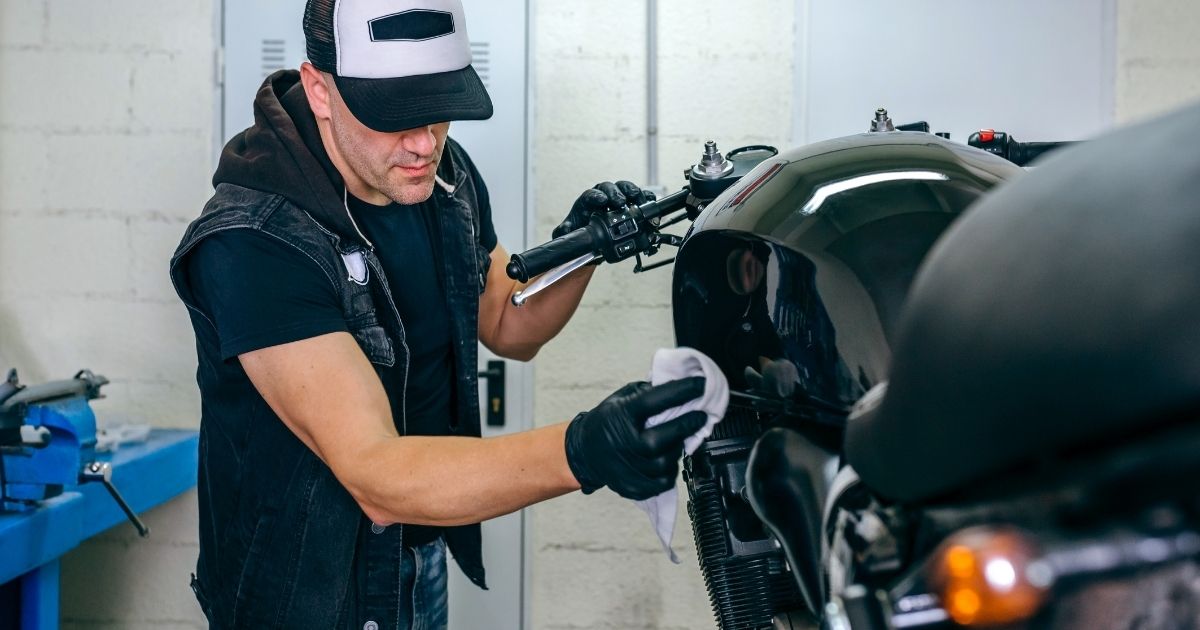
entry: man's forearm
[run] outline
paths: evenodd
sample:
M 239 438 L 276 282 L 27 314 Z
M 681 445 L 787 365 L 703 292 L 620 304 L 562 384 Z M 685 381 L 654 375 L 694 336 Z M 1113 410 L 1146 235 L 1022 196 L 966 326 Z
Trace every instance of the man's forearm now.
M 596 266 L 587 266 L 564 278 L 529 301 L 525 306 L 518 308 L 508 301 L 501 315 L 496 336 L 498 346 L 503 349 L 503 356 L 523 360 L 532 359 L 543 345 L 555 337 L 565 326 L 575 312 L 595 271 Z
M 447 437 L 399 437 L 381 438 L 360 451 L 353 462 L 343 463 L 342 481 L 372 521 L 385 525 L 399 522 L 422 525 L 453 526 L 475 523 L 516 511 L 532 504 L 577 490 L 579 486 L 567 463 L 564 446 L 566 423 L 521 433 L 486 439 Z

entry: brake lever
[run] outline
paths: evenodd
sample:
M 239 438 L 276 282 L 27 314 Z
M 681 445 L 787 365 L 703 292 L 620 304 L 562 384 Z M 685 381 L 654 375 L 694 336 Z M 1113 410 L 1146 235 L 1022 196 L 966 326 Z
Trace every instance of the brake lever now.
M 532 297 L 552 286 L 575 271 L 603 257 L 589 253 L 548 271 L 540 276 L 524 289 L 513 294 L 511 301 L 514 306 L 521 307 Z

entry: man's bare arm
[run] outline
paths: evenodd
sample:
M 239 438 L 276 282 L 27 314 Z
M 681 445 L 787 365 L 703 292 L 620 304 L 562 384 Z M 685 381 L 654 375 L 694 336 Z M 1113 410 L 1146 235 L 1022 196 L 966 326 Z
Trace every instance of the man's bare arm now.
M 505 270 L 510 254 L 498 244 L 492 251 L 487 288 L 480 302 L 479 325 L 479 340 L 498 355 L 519 360 L 531 360 L 543 345 L 559 333 L 574 313 L 595 270 L 595 266 L 587 266 L 562 279 L 553 286 L 539 294 L 524 307 L 519 309 L 511 304 L 511 296 L 523 286 L 507 277 Z M 552 233 L 557 237 L 585 227 L 595 214 L 624 208 L 631 204 L 641 204 L 653 199 L 653 195 L 628 181 L 601 183 L 583 192 L 573 205 L 568 215 Z
M 478 522 L 515 511 L 532 504 L 580 489 L 567 463 L 564 447 L 566 424 L 490 439 L 450 437 L 400 437 L 395 429 L 387 397 L 374 369 L 350 334 L 335 333 L 242 354 L 239 359 L 251 381 L 283 422 L 327 465 L 372 521 L 385 525 L 398 522 L 423 525 L 452 526 Z
M 538 295 L 523 307 L 518 308 L 511 303 L 511 296 L 525 286 L 508 277 L 505 268 L 509 260 L 509 254 L 501 244 L 492 250 L 487 288 L 481 297 L 479 319 L 479 338 L 489 350 L 503 357 L 525 361 L 531 360 L 544 344 L 560 333 L 577 308 L 596 268 L 587 265 Z

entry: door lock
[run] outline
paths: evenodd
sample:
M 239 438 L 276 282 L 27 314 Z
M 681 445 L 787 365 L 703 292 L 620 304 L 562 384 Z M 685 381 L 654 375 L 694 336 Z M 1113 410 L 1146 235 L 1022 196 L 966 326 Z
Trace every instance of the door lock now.
M 487 419 L 485 424 L 490 427 L 504 427 L 506 423 L 506 388 L 505 384 L 506 364 L 503 360 L 495 360 L 487 362 L 487 370 L 479 372 L 479 378 L 486 380 L 487 401 L 486 406 Z

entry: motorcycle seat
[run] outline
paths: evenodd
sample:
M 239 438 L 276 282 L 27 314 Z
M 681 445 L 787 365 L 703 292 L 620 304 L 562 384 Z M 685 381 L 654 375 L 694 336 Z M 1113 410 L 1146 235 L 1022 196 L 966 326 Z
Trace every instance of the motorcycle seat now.
M 1200 105 L 1053 154 L 1040 167 L 984 197 L 936 245 L 918 275 L 898 324 L 887 391 L 867 396 L 848 422 L 844 445 L 847 461 L 878 496 L 902 503 L 931 502 L 1039 465 L 1118 446 L 1168 424 L 1200 420 L 1200 275 L 1200 152 L 1187 140 L 1200 123 Z

